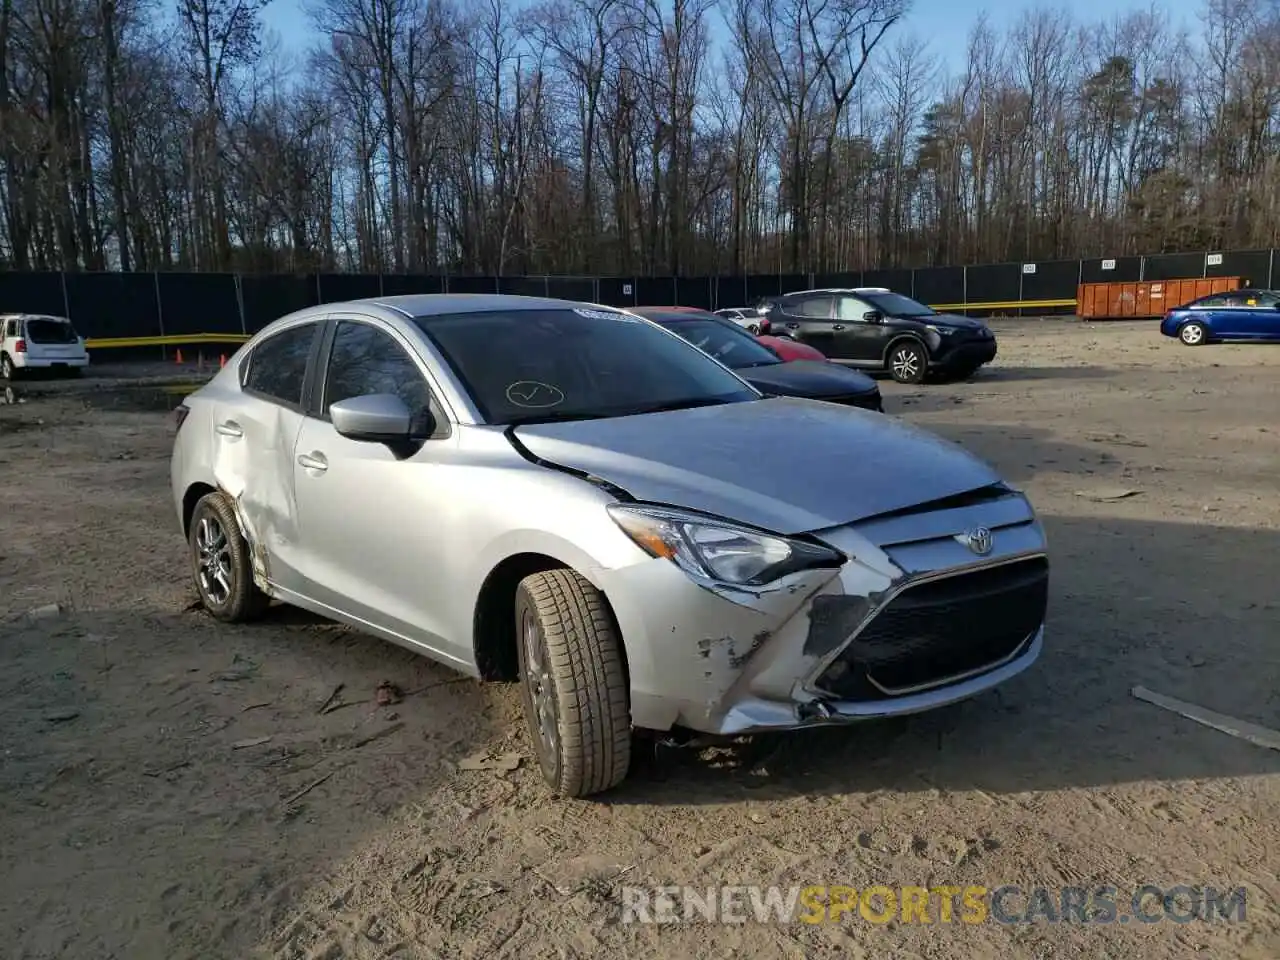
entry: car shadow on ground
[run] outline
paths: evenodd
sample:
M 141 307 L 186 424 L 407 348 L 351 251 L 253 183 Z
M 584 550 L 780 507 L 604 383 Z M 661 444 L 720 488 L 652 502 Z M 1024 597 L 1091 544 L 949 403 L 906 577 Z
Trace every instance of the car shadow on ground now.
M 969 701 L 915 717 L 747 738 L 703 748 L 660 748 L 606 802 L 621 804 L 725 803 L 749 788 L 768 789 L 773 795 L 979 789 L 995 794 L 1115 785 L 1130 782 L 1280 774 L 1280 753 L 1260 748 L 1135 699 L 1130 692 L 1135 684 L 1255 723 L 1276 725 L 1274 627 L 1280 607 L 1259 558 L 1280 556 L 1280 533 L 1196 524 L 1089 518 L 1046 517 L 1053 574 L 1044 652 L 1036 665 L 1006 685 Z

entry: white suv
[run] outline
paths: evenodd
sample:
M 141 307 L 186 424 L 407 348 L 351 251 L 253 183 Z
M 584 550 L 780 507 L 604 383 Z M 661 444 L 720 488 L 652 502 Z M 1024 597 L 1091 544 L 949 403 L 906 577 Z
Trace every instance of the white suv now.
M 0 379 L 13 379 L 27 370 L 46 369 L 78 373 L 89 364 L 89 355 L 84 342 L 67 318 L 35 314 L 2 314 L 0 318 Z

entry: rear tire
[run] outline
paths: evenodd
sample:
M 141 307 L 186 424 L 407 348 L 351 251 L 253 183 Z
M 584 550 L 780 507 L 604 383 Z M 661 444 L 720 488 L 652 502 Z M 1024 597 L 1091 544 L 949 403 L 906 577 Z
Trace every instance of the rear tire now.
M 189 546 L 194 581 L 202 605 L 215 618 L 228 623 L 246 622 L 262 617 L 271 600 L 254 583 L 250 549 L 229 498 L 221 492 L 213 492 L 202 497 L 195 506 L 190 523 Z
M 891 347 L 887 360 L 887 364 L 890 375 L 897 382 L 907 384 L 918 384 L 924 381 L 927 371 L 927 352 L 919 342 L 914 340 L 903 340 Z
M 569 569 L 556 569 L 528 576 L 517 587 L 515 611 L 518 657 L 526 721 L 544 779 L 553 792 L 562 797 L 581 797 L 609 790 L 625 779 L 631 762 L 631 725 L 622 645 L 603 595 L 583 577 Z
M 1203 345 L 1207 339 L 1207 331 L 1201 323 L 1196 321 L 1192 321 L 1183 325 L 1179 331 L 1179 338 L 1184 345 L 1191 346 L 1196 346 Z
M 10 357 L 5 353 L 0 356 L 0 379 L 11 381 L 17 379 L 17 374 L 16 369 Z

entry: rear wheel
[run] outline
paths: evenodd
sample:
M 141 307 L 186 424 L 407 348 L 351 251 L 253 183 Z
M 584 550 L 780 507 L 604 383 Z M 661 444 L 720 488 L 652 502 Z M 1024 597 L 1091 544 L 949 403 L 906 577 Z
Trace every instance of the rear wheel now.
M 1200 322 L 1192 321 L 1183 325 L 1179 332 L 1179 338 L 1185 345 L 1192 346 L 1202 345 L 1206 339 L 1206 330 Z
M 214 618 L 227 622 L 245 622 L 261 616 L 269 605 L 269 598 L 254 584 L 250 550 L 228 497 L 219 491 L 206 495 L 197 503 L 190 522 L 189 545 L 195 583 L 202 605 Z
M 16 379 L 16 369 L 11 359 L 6 353 L 0 356 L 0 379 L 11 380 Z
M 890 374 L 895 381 L 908 384 L 919 384 L 924 380 L 927 370 L 927 355 L 921 344 L 913 340 L 904 340 L 893 346 L 890 351 L 888 359 L 888 367 Z
M 515 610 L 519 664 L 526 721 L 545 781 L 558 796 L 580 797 L 605 791 L 626 778 L 631 756 L 631 727 L 622 645 L 602 594 L 584 578 L 572 570 L 561 569 L 530 575 L 518 585 Z

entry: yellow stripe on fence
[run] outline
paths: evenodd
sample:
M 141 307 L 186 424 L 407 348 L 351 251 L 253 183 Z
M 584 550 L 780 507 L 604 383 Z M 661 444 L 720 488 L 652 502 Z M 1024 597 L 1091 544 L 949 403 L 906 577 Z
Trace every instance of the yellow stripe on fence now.
M 86 348 L 91 349 L 101 349 L 158 346 L 179 346 L 205 344 L 243 343 L 251 338 L 246 334 L 200 333 L 195 334 L 142 337 L 104 338 L 91 338 L 86 340 Z
M 88 349 L 101 349 L 164 346 L 182 346 L 206 344 L 240 344 L 250 340 L 250 335 L 227 333 L 199 333 L 195 334 L 142 337 L 103 338 L 88 339 L 85 344 Z M 1075 298 L 1065 299 L 938 304 L 929 304 L 932 309 L 943 311 L 1025 309 L 1074 307 L 1078 304 Z

